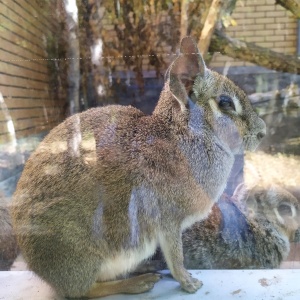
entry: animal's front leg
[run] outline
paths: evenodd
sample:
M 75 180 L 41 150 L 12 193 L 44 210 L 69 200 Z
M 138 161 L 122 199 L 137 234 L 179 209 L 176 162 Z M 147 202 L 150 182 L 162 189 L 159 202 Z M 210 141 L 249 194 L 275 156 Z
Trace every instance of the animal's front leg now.
M 177 230 L 169 228 L 169 230 L 160 235 L 160 246 L 172 275 L 180 284 L 182 289 L 190 293 L 194 293 L 203 285 L 202 282 L 197 279 L 192 277 L 190 273 L 185 269 L 183 262 L 183 255 L 182 240 L 180 228 Z

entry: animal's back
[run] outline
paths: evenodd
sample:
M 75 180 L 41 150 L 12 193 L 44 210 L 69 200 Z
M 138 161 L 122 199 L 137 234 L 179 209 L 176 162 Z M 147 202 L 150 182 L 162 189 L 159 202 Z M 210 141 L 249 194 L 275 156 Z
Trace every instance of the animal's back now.
M 153 155 L 153 150 L 165 156 L 168 151 L 170 161 L 164 164 L 165 168 L 176 166 L 171 156 L 177 157 L 176 151 L 165 148 L 170 145 L 170 135 L 158 118 L 154 121 L 132 107 L 110 106 L 104 108 L 91 109 L 79 115 L 74 115 L 52 130 L 29 159 L 18 184 L 14 199 L 14 224 L 23 253 L 29 267 L 57 289 L 65 284 L 70 285 L 68 278 L 73 280 L 76 272 L 83 272 L 82 277 L 87 278 L 85 272 L 91 272 L 91 281 L 82 283 L 88 286 L 96 278 L 103 280 L 112 279 L 121 274 L 128 272 L 142 260 L 151 255 L 157 246 L 161 211 L 157 196 L 152 188 L 159 180 L 162 185 L 160 174 L 164 172 L 161 167 L 163 161 L 160 155 Z M 74 282 L 74 289 L 78 285 L 82 290 L 82 284 Z M 173 177 L 177 175 L 173 169 Z
M 107 166 L 99 164 L 99 158 L 97 158 L 97 143 L 101 143 L 101 135 L 103 135 L 102 140 L 111 143 L 111 151 L 113 150 L 114 136 L 119 120 L 123 118 L 123 123 L 130 122 L 134 123 L 132 119 L 142 118 L 143 114 L 137 110 L 129 108 L 125 110 L 123 106 L 111 106 L 109 107 L 92 109 L 80 114 L 74 115 L 56 127 L 49 133 L 26 163 L 21 177 L 18 183 L 16 191 L 14 195 L 14 205 L 13 212 L 17 219 L 24 219 L 24 223 L 33 210 L 36 216 L 30 222 L 38 220 L 39 216 L 43 217 L 52 211 L 47 208 L 53 207 L 53 210 L 57 207 L 61 206 L 61 210 L 56 211 L 56 213 L 61 212 L 64 219 L 67 218 L 70 212 L 70 217 L 74 218 L 74 208 L 82 218 L 84 213 L 89 208 L 95 198 L 93 195 L 97 191 L 99 178 L 103 181 L 101 171 Z
M 76 277 L 75 272 L 83 272 L 81 276 L 86 277 L 85 272 L 91 272 L 91 278 L 96 275 L 100 266 L 102 257 L 113 256 L 116 249 L 122 247 L 122 238 L 126 238 L 126 230 L 129 226 L 128 220 L 124 220 L 119 204 L 108 202 L 115 200 L 120 202 L 127 201 L 129 206 L 129 197 L 132 187 L 130 181 L 124 182 L 130 174 L 129 167 L 126 174 L 116 166 L 119 162 L 115 162 L 115 168 L 109 160 L 110 154 L 102 161 L 96 151 L 116 151 L 125 151 L 116 142 L 118 134 L 126 134 L 122 124 L 130 124 L 134 127 L 136 121 L 144 116 L 141 112 L 130 107 L 113 106 L 103 108 L 91 109 L 79 115 L 74 115 L 52 130 L 29 159 L 26 164 L 15 193 L 13 211 L 15 228 L 23 254 L 30 268 L 55 286 L 63 285 L 64 277 L 68 278 L 67 272 L 73 273 L 71 277 Z M 119 185 L 119 197 L 113 198 L 114 190 L 106 197 L 104 188 L 109 184 L 109 180 L 116 180 Z M 119 244 L 114 244 L 115 249 L 111 248 L 110 237 L 115 230 L 114 225 L 120 227 L 119 238 Z M 106 221 L 110 214 L 115 214 L 115 224 Z M 81 289 L 80 283 L 74 281 L 74 289 L 78 283 Z M 88 286 L 91 282 L 84 282 Z M 63 282 L 57 285 L 58 280 Z M 126 132 L 131 130 L 126 127 Z M 70 286 L 70 281 L 65 283 Z

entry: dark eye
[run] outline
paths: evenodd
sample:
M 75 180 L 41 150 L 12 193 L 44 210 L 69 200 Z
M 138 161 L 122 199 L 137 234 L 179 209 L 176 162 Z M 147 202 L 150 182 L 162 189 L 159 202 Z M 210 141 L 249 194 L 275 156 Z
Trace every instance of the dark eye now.
M 286 204 L 280 204 L 278 207 L 278 211 L 281 216 L 292 216 L 293 214 L 292 210 L 290 205 Z
M 227 95 L 220 95 L 219 98 L 219 103 L 218 103 L 220 108 L 224 110 L 235 110 L 235 106 L 231 97 Z

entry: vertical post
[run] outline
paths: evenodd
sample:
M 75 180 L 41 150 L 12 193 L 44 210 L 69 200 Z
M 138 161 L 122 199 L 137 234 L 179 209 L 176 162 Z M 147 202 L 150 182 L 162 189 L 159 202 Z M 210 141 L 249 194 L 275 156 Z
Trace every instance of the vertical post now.
M 80 79 L 80 67 L 79 58 L 80 56 L 78 34 L 78 10 L 76 0 L 64 0 L 64 4 L 67 15 L 68 37 L 67 39 L 68 41 L 68 99 L 70 106 L 70 115 L 80 112 L 80 101 L 79 97 Z

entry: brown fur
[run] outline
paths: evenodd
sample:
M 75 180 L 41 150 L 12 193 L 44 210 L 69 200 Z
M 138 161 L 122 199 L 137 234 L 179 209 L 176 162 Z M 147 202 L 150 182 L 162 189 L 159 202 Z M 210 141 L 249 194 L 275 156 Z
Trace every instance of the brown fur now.
M 4 196 L 0 194 L 0 271 L 8 271 L 16 258 L 18 254 L 18 248 L 16 238 L 13 232 L 11 219 L 6 201 Z
M 185 266 L 190 269 L 241 269 L 278 268 L 283 260 L 287 258 L 290 250 L 290 241 L 294 240 L 295 233 L 300 224 L 300 207 L 298 201 L 294 196 L 284 189 L 276 186 L 271 186 L 267 188 L 261 188 L 255 187 L 250 190 L 246 190 L 244 185 L 241 190 L 239 186 L 231 199 L 222 200 L 215 205 L 216 209 L 208 218 L 205 224 L 197 223 L 183 233 L 183 247 L 185 262 Z M 211 226 L 219 226 L 219 231 L 212 231 Z M 217 210 L 223 214 L 221 220 L 216 213 Z M 296 215 L 292 215 L 291 207 Z
M 283 260 L 287 258 L 290 250 L 290 241 L 294 241 L 295 233 L 300 224 L 300 206 L 297 199 L 285 189 L 279 187 L 273 186 L 264 189 L 257 187 L 247 190 L 244 185 L 240 185 L 232 198 L 223 197 L 213 207 L 212 211 L 206 220 L 196 223 L 183 232 L 183 244 L 184 264 L 187 269 L 243 269 L 278 268 Z M 166 268 L 162 254 L 158 251 L 155 257 L 155 261 L 151 261 L 141 265 L 138 269 L 138 273 L 151 270 L 152 272 Z
M 14 224 L 24 257 L 30 268 L 62 294 L 69 297 L 87 296 L 92 297 L 102 296 L 101 290 L 122 285 L 117 279 L 134 270 L 139 263 L 152 255 L 158 245 L 161 247 L 173 276 L 186 292 L 194 292 L 203 284 L 190 276 L 183 265 L 181 232 L 196 221 L 205 218 L 223 190 L 233 163 L 234 154 L 244 148 L 254 149 L 265 132 L 265 126 L 252 109 L 246 96 L 229 80 L 207 70 L 195 44 L 189 37 L 182 40 L 180 55 L 170 67 L 166 84 L 153 115 L 146 116 L 133 107 L 114 106 L 92 109 L 71 117 L 51 131 L 28 161 L 16 190 L 13 210 Z M 238 100 L 246 110 L 242 112 L 228 111 L 213 107 L 203 109 L 202 102 L 214 100 L 218 108 L 219 93 L 230 93 L 231 98 L 241 96 Z M 203 86 L 208 80 L 213 85 L 224 83 L 226 90 L 203 91 Z M 152 276 L 152 284 L 139 284 L 137 291 L 141 292 L 140 286 L 147 290 L 158 280 L 158 276 Z M 190 78 L 192 91 L 185 89 L 184 78 L 187 74 Z

